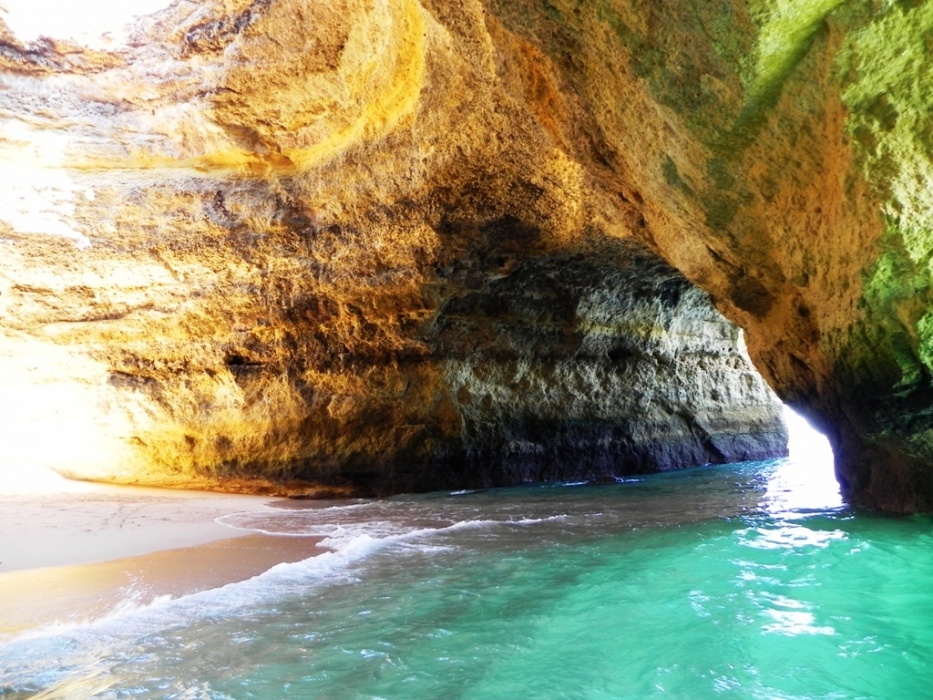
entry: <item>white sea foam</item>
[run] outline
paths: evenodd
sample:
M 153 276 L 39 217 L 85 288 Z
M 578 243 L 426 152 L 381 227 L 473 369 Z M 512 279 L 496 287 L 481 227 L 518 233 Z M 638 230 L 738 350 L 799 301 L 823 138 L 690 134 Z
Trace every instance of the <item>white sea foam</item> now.
M 215 522 L 235 529 L 273 536 L 306 537 L 311 536 L 328 538 L 321 545 L 339 549 L 341 544 L 361 535 L 368 535 L 380 539 L 402 536 L 415 537 L 441 532 L 512 525 L 530 525 L 568 519 L 570 515 L 562 514 L 539 517 L 517 517 L 505 514 L 496 519 L 456 519 L 463 512 L 437 513 L 427 516 L 409 512 L 403 508 L 390 512 L 385 509 L 372 515 L 374 519 L 361 521 L 355 512 L 348 513 L 346 509 L 360 506 L 344 506 L 324 509 L 284 510 L 272 508 L 264 510 L 239 512 L 220 517 Z
M 239 530 L 272 536 L 291 537 L 325 537 L 346 540 L 358 535 L 366 534 L 376 537 L 383 537 L 402 533 L 405 531 L 401 526 L 389 521 L 375 520 L 350 524 L 331 521 L 319 521 L 290 514 L 286 515 L 272 514 L 261 512 L 245 512 L 231 514 L 217 518 L 215 522 Z
M 50 697 L 126 698 L 140 688 L 141 697 L 224 698 L 223 692 L 237 693 L 231 670 L 262 685 L 266 668 L 316 668 L 314 683 L 324 678 L 313 660 L 335 649 L 356 648 L 325 637 L 339 633 L 358 616 L 384 636 L 385 615 L 425 590 L 423 610 L 474 594 L 460 577 L 449 587 L 444 571 L 474 562 L 494 562 L 490 575 L 516 557 L 498 557 L 499 552 L 540 554 L 540 547 L 571 542 L 575 536 L 622 535 L 610 550 L 637 540 L 637 527 L 667 543 L 669 524 L 696 524 L 704 528 L 742 512 L 748 497 L 734 486 L 736 475 L 755 473 L 757 485 L 771 467 L 699 470 L 683 477 L 657 477 L 655 489 L 604 489 L 591 492 L 545 488 L 454 498 L 432 495 L 322 507 L 313 503 L 232 514 L 217 520 L 230 527 L 280 536 L 319 536 L 329 551 L 302 561 L 279 564 L 251 579 L 177 598 L 164 597 L 142 605 L 132 595 L 97 620 L 47 627 L 0 639 L 0 695 L 26 696 L 40 688 Z M 734 529 L 731 542 L 747 552 L 749 560 L 782 552 L 816 552 L 839 539 L 835 527 L 821 537 L 802 531 L 804 523 L 774 522 L 758 519 Z M 775 634 L 824 634 L 831 628 L 820 615 L 809 621 L 795 614 L 813 611 L 792 607 L 784 589 L 774 589 L 784 597 L 762 598 L 756 628 Z M 713 610 L 708 591 L 690 592 L 694 609 Z M 719 499 L 706 498 L 697 509 L 695 494 L 718 484 Z M 365 639 L 356 651 L 390 653 L 380 645 Z M 269 654 L 236 656 L 243 650 L 265 648 L 267 638 Z M 690 499 L 669 497 L 676 486 Z M 763 485 L 750 495 L 753 504 L 763 491 Z M 431 589 L 435 575 L 442 592 Z M 428 583 L 414 585 L 423 572 Z M 360 608 L 347 603 L 360 598 Z
M 261 574 L 248 580 L 176 598 L 165 596 L 141 606 L 132 600 L 123 601 L 103 617 L 88 622 L 52 625 L 0 639 L 0 692 L 14 685 L 68 688 L 77 673 L 83 682 L 108 673 L 108 668 L 116 663 L 141 640 L 186 627 L 198 621 L 231 619 L 263 605 L 297 595 L 305 595 L 317 585 L 344 585 L 357 579 L 351 569 L 358 562 L 391 545 L 401 537 L 379 539 L 363 534 L 342 542 L 340 548 L 299 562 L 278 564 Z M 84 694 L 79 697 L 97 697 L 97 694 Z M 67 694 L 50 697 L 71 697 Z
M 231 523 L 239 518 L 255 517 L 267 523 L 273 521 L 275 513 L 233 513 L 219 520 L 231 526 L 276 535 L 316 535 L 326 537 L 320 544 L 331 550 L 298 562 L 281 563 L 250 579 L 180 597 L 163 596 L 142 605 L 132 596 L 119 602 L 110 612 L 94 620 L 47 626 L 2 639 L 6 652 L 0 652 L 0 668 L 10 663 L 29 666 L 41 662 L 46 666 L 53 657 L 61 668 L 67 669 L 69 657 L 78 656 L 84 659 L 106 656 L 107 650 L 161 630 L 189 624 L 195 619 L 223 619 L 233 617 L 264 602 L 277 600 L 294 595 L 305 595 L 316 585 L 340 585 L 356 580 L 354 565 L 388 548 L 393 548 L 399 553 L 436 554 L 457 549 L 449 544 L 429 542 L 432 537 L 449 533 L 505 527 L 521 527 L 568 519 L 565 514 L 536 518 L 466 520 L 436 527 L 416 527 L 405 530 L 402 525 L 388 521 L 360 522 L 347 526 L 331 523 L 311 523 L 299 532 L 283 531 L 273 525 L 266 528 L 241 522 Z

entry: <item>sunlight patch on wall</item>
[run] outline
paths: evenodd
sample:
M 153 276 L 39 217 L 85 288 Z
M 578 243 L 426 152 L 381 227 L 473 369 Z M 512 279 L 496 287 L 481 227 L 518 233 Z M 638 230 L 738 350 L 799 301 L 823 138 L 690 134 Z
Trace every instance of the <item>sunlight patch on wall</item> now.
M 171 0 L 89 0 L 85 2 L 75 2 L 71 0 L 0 0 L 0 16 L 20 40 L 27 42 L 34 41 L 42 36 L 57 39 L 73 39 L 84 45 L 102 48 L 120 43 L 126 39 L 126 25 L 135 17 L 146 15 L 167 7 Z
M 20 162 L 0 162 L 0 221 L 8 225 L 13 231 L 23 234 L 60 236 L 72 240 L 79 249 L 92 246 L 89 238 L 74 228 L 75 202 L 79 198 L 93 199 L 93 191 L 81 191 L 66 171 L 31 167 Z
M 27 468 L 20 464 L 16 464 L 0 462 L 0 496 L 19 495 L 32 495 L 44 493 L 66 493 L 91 491 L 98 487 L 86 482 L 75 481 L 67 479 L 47 467 L 33 465 Z
M 69 349 L 0 332 L 0 364 L 5 369 L 0 378 L 0 487 L 0 495 L 75 490 L 80 488 L 55 473 L 80 475 L 86 478 L 105 478 L 124 465 L 132 469 L 130 448 L 117 435 L 127 433 L 123 415 L 110 410 L 108 401 L 112 391 L 108 385 L 106 366 Z

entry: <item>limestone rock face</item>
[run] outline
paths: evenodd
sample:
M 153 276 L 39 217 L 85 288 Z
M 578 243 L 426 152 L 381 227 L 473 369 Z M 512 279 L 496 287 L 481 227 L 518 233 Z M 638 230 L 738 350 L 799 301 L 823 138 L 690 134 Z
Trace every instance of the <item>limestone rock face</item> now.
M 902 512 L 933 509 L 933 276 L 933 212 L 930 75 L 933 4 L 914 0 L 853 2 L 834 0 L 755 0 L 708 3 L 615 1 L 583 3 L 561 0 L 539 5 L 495 0 L 490 5 L 508 30 L 529 40 L 550 59 L 565 94 L 573 94 L 586 118 L 579 128 L 595 146 L 589 172 L 604 172 L 638 191 L 646 224 L 634 232 L 709 294 L 719 309 L 745 329 L 752 358 L 783 399 L 810 416 L 833 442 L 843 494 L 856 503 Z
M 877 198 L 854 164 L 836 84 L 799 87 L 815 100 L 808 110 L 781 106 L 781 91 L 763 99 L 760 118 L 775 124 L 753 130 L 731 160 L 711 148 L 725 119 L 737 119 L 748 90 L 737 70 L 761 30 L 742 10 L 720 29 L 737 43 L 723 49 L 691 19 L 620 2 L 596 4 L 419 0 L 181 0 L 133 24 L 126 40 L 91 49 L 59 37 L 26 44 L 10 28 L 0 31 L 0 355 L 3 359 L 0 460 L 46 464 L 78 477 L 150 484 L 368 494 L 606 476 L 784 454 L 786 441 L 779 405 L 748 360 L 739 330 L 715 310 L 703 286 L 724 311 L 749 329 L 750 348 L 780 391 L 834 421 L 836 444 L 855 445 L 861 424 L 839 422 L 847 397 L 835 365 L 857 328 L 870 331 L 873 311 L 858 307 L 861 278 L 878 234 Z M 822 128 L 801 149 L 781 121 L 785 112 Z M 831 246 L 832 226 L 847 224 L 852 247 Z M 822 60 L 819 47 L 807 49 L 792 67 Z M 704 91 L 703 105 L 677 102 L 693 89 Z M 678 82 L 650 72 L 674 70 L 686 71 Z M 834 264 L 852 275 L 844 292 Z M 799 173 L 780 159 L 797 152 Z M 821 221 L 820 239 L 803 224 Z

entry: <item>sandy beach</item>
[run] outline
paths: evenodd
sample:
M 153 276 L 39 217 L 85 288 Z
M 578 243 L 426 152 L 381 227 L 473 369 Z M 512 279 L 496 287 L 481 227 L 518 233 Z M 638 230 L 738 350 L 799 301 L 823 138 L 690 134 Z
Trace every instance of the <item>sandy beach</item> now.
M 162 595 L 178 596 L 250 578 L 281 562 L 298 561 L 322 552 L 316 537 L 273 537 L 245 532 L 215 522 L 217 518 L 231 513 L 264 509 L 279 498 L 154 489 L 71 482 L 52 474 L 26 484 L 0 483 L 0 634 L 56 623 L 65 623 L 97 617 L 126 604 L 144 604 Z

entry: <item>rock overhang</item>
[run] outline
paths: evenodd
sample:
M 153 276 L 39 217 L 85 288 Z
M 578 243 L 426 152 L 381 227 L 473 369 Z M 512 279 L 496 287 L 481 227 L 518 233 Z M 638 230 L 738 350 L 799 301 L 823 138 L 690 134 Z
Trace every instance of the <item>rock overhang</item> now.
M 627 268 L 610 262 L 657 253 L 710 294 L 717 307 L 746 330 L 751 357 L 783 398 L 815 415 L 835 443 L 842 486 L 854 501 L 896 510 L 926 509 L 928 353 L 925 100 L 915 89 L 928 62 L 923 36 L 932 12 L 922 3 L 732 2 L 713 5 L 556 2 L 545 9 L 528 3 L 349 2 L 329 4 L 281 2 L 179 3 L 138 24 L 139 37 L 119 51 L 80 51 L 56 41 L 30 47 L 8 39 L 3 153 L 8 163 L 28 150 L 33 168 L 18 184 L 54 205 L 8 205 L 6 245 L 26 251 L 23 258 L 63 267 L 84 254 L 95 273 L 136 300 L 120 302 L 101 287 L 58 276 L 58 286 L 15 276 L 6 296 L 9 327 L 22 333 L 30 313 L 56 347 L 77 347 L 95 334 L 123 350 L 90 358 L 107 366 L 108 384 L 138 402 L 131 412 L 139 425 L 162 413 L 221 423 L 250 439 L 205 440 L 177 424 L 168 443 L 217 454 L 245 449 L 260 457 L 230 470 L 286 475 L 301 450 L 294 435 L 321 434 L 315 455 L 366 424 L 430 454 L 459 430 L 481 434 L 445 382 L 463 375 L 437 365 L 413 378 L 397 368 L 421 363 L 423 369 L 453 347 L 452 328 L 491 356 L 529 336 L 526 306 L 553 315 L 572 298 L 580 308 L 613 294 L 610 286 L 577 283 L 558 304 L 544 292 L 557 259 L 569 271 L 590 264 L 604 282 Z M 379 441 L 370 437 L 342 445 L 339 459 L 304 462 L 337 474 L 340 460 L 363 465 Z M 568 350 L 587 314 L 567 314 L 538 328 L 571 327 L 555 342 L 576 359 L 593 337 Z M 175 372 L 178 406 L 152 388 L 160 372 Z M 365 412 L 353 408 L 364 383 L 382 397 Z M 38 106 L 51 85 L 58 91 L 57 114 Z M 68 237 L 38 245 L 31 228 Z M 154 336 L 167 340 L 151 358 L 140 350 Z M 85 310 L 62 313 L 61 294 Z M 407 408 L 430 404 L 432 417 Z M 319 359 L 295 364 L 294 353 Z M 609 350 L 618 361 L 632 349 Z M 278 371 L 276 383 L 256 379 Z

